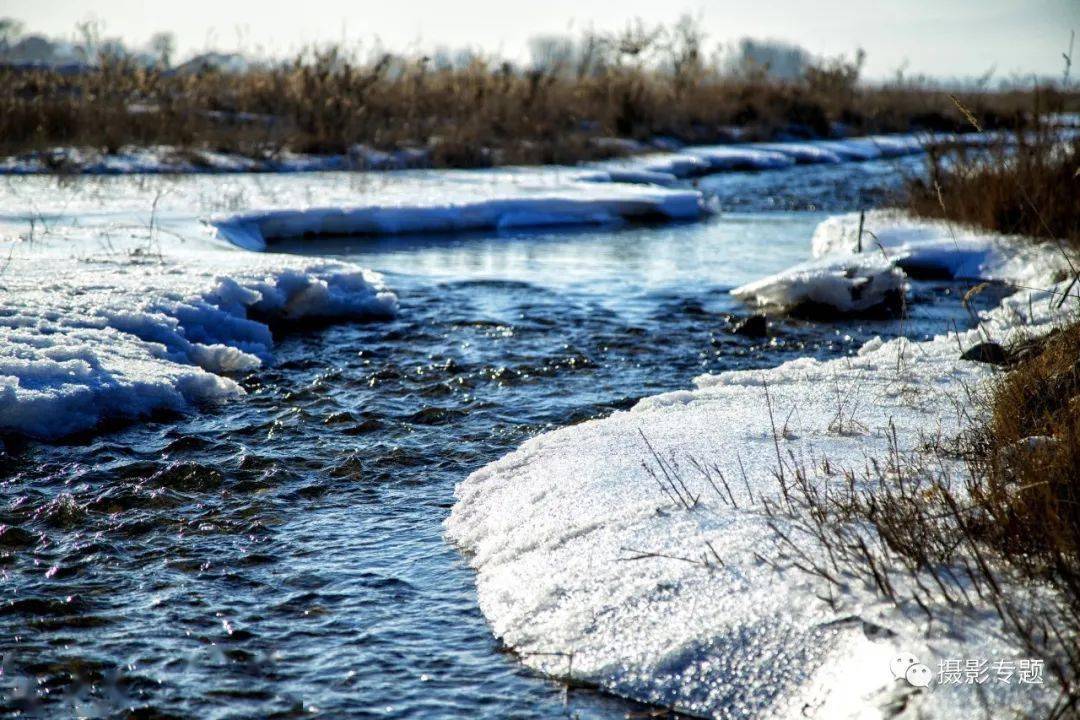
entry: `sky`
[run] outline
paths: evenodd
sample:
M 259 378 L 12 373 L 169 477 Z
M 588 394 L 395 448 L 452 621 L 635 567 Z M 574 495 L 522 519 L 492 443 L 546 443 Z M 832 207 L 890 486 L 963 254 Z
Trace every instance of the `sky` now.
M 376 39 L 388 50 L 429 50 L 438 46 L 478 49 L 513 59 L 526 59 L 528 38 L 541 34 L 576 34 L 580 29 L 617 30 L 637 17 L 647 23 L 672 22 L 685 13 L 698 17 L 708 36 L 708 47 L 746 37 L 777 39 L 796 43 L 819 55 L 852 54 L 858 46 L 867 50 L 866 77 L 884 79 L 902 68 L 907 75 L 922 74 L 944 78 L 981 76 L 993 67 L 995 79 L 1034 74 L 1059 76 L 1063 69 L 1062 53 L 1068 51 L 1071 29 L 1080 32 L 1080 0 L 897 0 L 892 2 L 831 0 L 689 0 L 551 0 L 520 2 L 505 0 L 306 0 L 288 3 L 271 0 L 184 0 L 180 2 L 20 0 L 0 1 L 0 15 L 22 20 L 26 31 L 71 39 L 76 24 L 92 18 L 102 23 L 105 37 L 119 36 L 130 45 L 143 45 L 153 33 L 165 30 L 176 34 L 179 59 L 207 49 L 286 56 L 308 44 L 343 41 L 374 46 Z M 1080 41 L 1075 52 L 1080 65 Z

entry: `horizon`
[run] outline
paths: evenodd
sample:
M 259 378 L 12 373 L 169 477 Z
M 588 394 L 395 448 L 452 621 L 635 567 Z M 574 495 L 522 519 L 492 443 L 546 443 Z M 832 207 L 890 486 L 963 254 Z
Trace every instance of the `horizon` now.
M 902 74 L 942 80 L 991 76 L 991 80 L 1061 76 L 1072 33 L 1080 24 L 1080 3 L 1067 0 L 1044 0 L 1028 4 L 1007 0 L 983 3 L 920 1 L 871 9 L 841 0 L 829 0 L 811 9 L 793 0 L 785 0 L 765 6 L 739 7 L 730 1 L 689 3 L 670 10 L 642 0 L 628 0 L 616 14 L 594 0 L 552 0 L 542 6 L 513 7 L 484 0 L 463 0 L 453 6 L 425 1 L 399 6 L 378 6 L 378 18 L 365 17 L 363 9 L 339 0 L 310 0 L 305 13 L 268 9 L 248 0 L 222 6 L 202 0 L 192 0 L 183 6 L 155 6 L 134 0 L 104 0 L 98 3 L 10 0 L 4 14 L 22 23 L 23 34 L 39 34 L 57 40 L 72 40 L 81 22 L 96 22 L 104 38 L 118 38 L 131 48 L 144 47 L 156 32 L 170 32 L 175 36 L 178 61 L 207 51 L 236 52 L 255 57 L 285 58 L 313 45 L 337 44 L 353 48 L 408 53 L 468 49 L 520 62 L 528 58 L 528 41 L 536 36 L 577 35 L 584 30 L 616 31 L 639 19 L 647 25 L 670 24 L 687 14 L 698 19 L 706 35 L 707 53 L 747 37 L 795 44 L 820 57 L 853 56 L 860 47 L 867 53 L 864 77 L 875 81 Z M 863 20 L 872 12 L 878 22 L 868 29 Z

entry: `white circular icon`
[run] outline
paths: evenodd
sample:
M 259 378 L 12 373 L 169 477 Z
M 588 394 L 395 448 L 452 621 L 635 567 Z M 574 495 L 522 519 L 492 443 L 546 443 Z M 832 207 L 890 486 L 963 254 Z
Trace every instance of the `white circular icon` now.
M 893 675 L 894 679 L 905 679 L 908 669 L 913 666 L 918 664 L 918 660 L 912 655 L 908 653 L 901 653 L 893 658 L 890 662 L 889 667 Z
M 924 664 L 917 663 L 910 666 L 906 671 L 905 678 L 912 686 L 919 687 L 929 687 L 932 677 L 932 673 L 929 667 Z

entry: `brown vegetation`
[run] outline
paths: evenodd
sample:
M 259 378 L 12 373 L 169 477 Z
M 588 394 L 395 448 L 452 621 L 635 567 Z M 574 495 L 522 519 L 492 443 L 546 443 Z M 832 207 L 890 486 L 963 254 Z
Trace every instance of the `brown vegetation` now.
M 919 216 L 938 218 L 999 232 L 1080 243 L 1080 136 L 1063 141 L 1053 128 L 1034 126 L 1023 132 L 1012 133 L 1000 143 L 985 150 L 957 148 L 933 148 L 928 156 L 929 178 L 915 180 L 909 185 L 908 208 Z
M 739 126 L 752 138 L 788 135 L 829 136 L 839 122 L 853 133 L 962 128 L 965 118 L 945 91 L 903 82 L 870 88 L 858 82 L 862 58 L 810 61 L 797 75 L 783 79 L 752 63 L 735 71 L 703 56 L 701 32 L 687 21 L 670 29 L 635 26 L 616 36 L 585 34 L 573 53 L 553 56 L 527 70 L 493 58 L 474 57 L 466 64 L 444 64 L 427 57 L 408 58 L 387 54 L 365 61 L 352 60 L 342 48 L 306 53 L 289 63 L 256 67 L 238 74 L 209 69 L 179 73 L 121 57 L 102 57 L 98 64 L 73 73 L 44 68 L 0 67 L 0 155 L 70 144 L 114 151 L 124 145 L 163 144 L 264 156 L 284 149 L 314 153 L 341 153 L 357 142 L 382 150 L 425 148 L 436 166 L 570 162 L 616 152 L 595 139 L 614 136 L 642 140 L 664 135 L 685 142 L 716 142 L 731 138 L 730 127 Z M 1016 126 L 1030 102 L 1030 92 L 966 92 L 961 99 L 987 127 Z M 1050 93 L 1049 105 L 1065 107 L 1068 97 Z

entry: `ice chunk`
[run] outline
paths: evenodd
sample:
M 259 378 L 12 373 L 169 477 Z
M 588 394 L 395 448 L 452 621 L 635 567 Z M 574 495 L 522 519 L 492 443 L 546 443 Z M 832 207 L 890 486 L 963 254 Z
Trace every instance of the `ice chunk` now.
M 788 167 L 795 163 L 795 159 L 787 154 L 770 150 L 758 149 L 749 145 L 729 146 L 718 145 L 714 146 L 697 146 L 684 149 L 686 153 L 699 157 L 708 163 L 711 172 L 729 170 L 773 170 Z
M 905 274 L 878 253 L 824 258 L 793 267 L 776 274 L 737 288 L 731 293 L 742 300 L 760 307 L 777 309 L 808 315 L 860 314 L 870 312 L 896 312 L 902 307 L 905 279 Z
M 764 150 L 778 152 L 791 157 L 798 163 L 823 163 L 832 164 L 841 162 L 845 159 L 838 154 L 827 149 L 807 142 L 777 142 L 773 143 L 757 143 L 752 146 Z
M 586 182 L 614 182 L 636 184 L 651 184 L 663 186 L 675 185 L 679 178 L 671 173 L 626 167 L 608 166 L 607 169 L 581 173 L 576 179 Z

